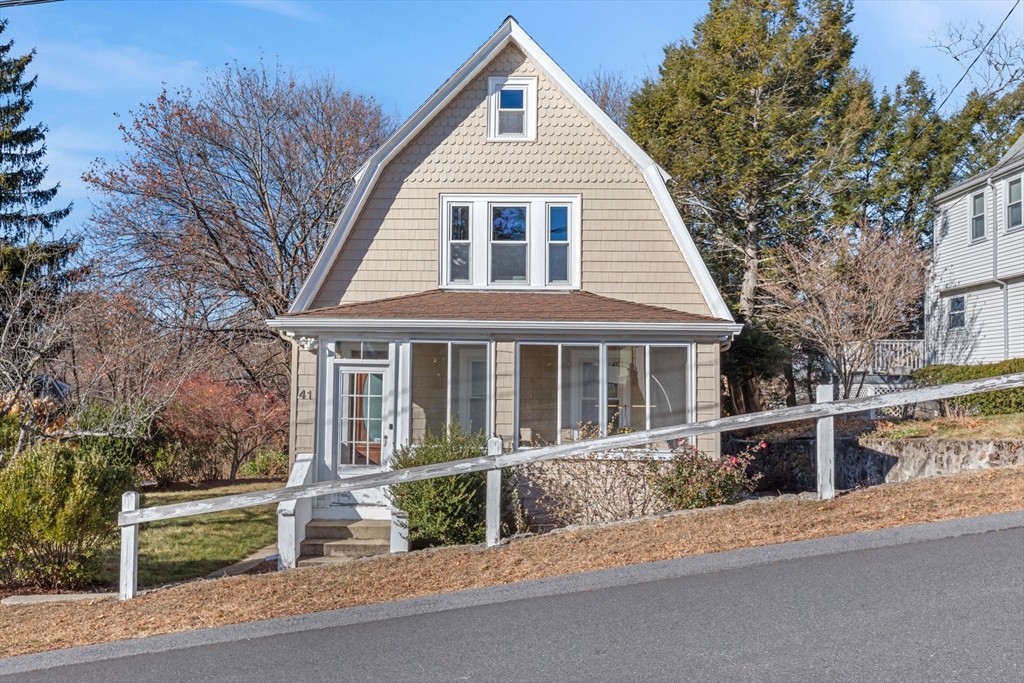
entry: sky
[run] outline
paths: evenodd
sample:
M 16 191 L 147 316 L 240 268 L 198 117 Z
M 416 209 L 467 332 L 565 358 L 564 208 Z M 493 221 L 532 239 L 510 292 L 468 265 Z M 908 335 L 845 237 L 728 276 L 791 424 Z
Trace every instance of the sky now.
M 30 119 L 47 125 L 47 187 L 60 182 L 57 206 L 74 201 L 74 210 L 61 228 L 76 232 L 85 227 L 93 204 L 81 176 L 96 158 L 113 161 L 128 151 L 122 142 L 116 112 L 130 122 L 130 112 L 156 99 L 163 87 L 200 89 L 208 73 L 236 61 L 241 66 L 257 64 L 261 54 L 301 73 L 331 73 L 344 88 L 373 97 L 400 120 L 409 115 L 490 36 L 510 13 L 571 77 L 580 82 L 602 68 L 638 81 L 656 76 L 665 46 L 692 35 L 692 27 L 707 11 L 707 1 L 477 2 L 333 2 L 326 0 L 247 0 L 135 1 L 65 0 L 53 3 L 0 8 L 0 19 L 10 20 L 0 42 L 14 41 L 14 54 L 38 51 L 28 71 L 39 78 Z M 993 31 L 1013 5 L 1014 0 L 855 0 L 852 30 L 858 41 L 853 64 L 870 72 L 878 89 L 895 87 L 912 68 L 918 68 L 931 86 L 951 88 L 964 69 L 929 45 L 949 24 L 982 22 Z M 1024 34 L 1024 2 L 1005 24 L 1003 31 Z M 969 90 L 964 83 L 955 94 Z

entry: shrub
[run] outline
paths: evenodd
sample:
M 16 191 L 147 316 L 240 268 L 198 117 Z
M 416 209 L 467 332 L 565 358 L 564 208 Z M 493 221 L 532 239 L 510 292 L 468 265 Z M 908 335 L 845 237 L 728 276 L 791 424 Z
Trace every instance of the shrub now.
M 102 569 L 100 551 L 111 543 L 118 529 L 116 521 L 122 493 L 132 487 L 135 477 L 133 468 L 126 463 L 106 459 L 98 449 L 61 442 L 40 442 L 25 450 L 0 473 L 0 559 L 0 582 L 33 585 L 57 589 L 73 589 L 94 582 Z
M 995 363 L 975 365 L 933 365 L 915 371 L 912 376 L 917 383 L 924 385 L 939 385 L 1024 372 L 1024 357 Z M 1024 387 L 991 392 L 949 400 L 944 407 L 946 413 L 957 415 L 967 414 L 986 415 L 997 415 L 1024 412 Z
M 653 460 L 643 452 L 628 451 L 620 455 L 589 454 L 580 458 L 560 459 L 526 465 L 520 469 L 520 476 L 537 495 L 536 501 L 550 521 L 558 525 L 584 525 L 614 521 L 656 513 L 664 508 L 664 502 L 653 482 L 653 476 L 664 463 Z
M 288 474 L 289 464 L 289 458 L 287 454 L 281 451 L 274 450 L 258 451 L 255 458 L 244 464 L 239 469 L 239 475 L 250 477 L 260 477 L 279 478 L 284 477 Z
M 448 545 L 479 543 L 485 539 L 486 499 L 486 474 L 482 471 L 428 480 L 404 483 L 392 486 L 387 494 L 391 503 L 408 514 L 409 541 L 422 540 Z M 469 434 L 457 423 L 449 423 L 441 434 L 428 433 L 418 445 L 401 447 L 393 456 L 392 465 L 395 470 L 482 456 L 485 440 L 483 433 Z
M 668 468 L 654 476 L 654 484 L 671 509 L 693 509 L 733 503 L 737 501 L 741 492 L 751 491 L 761 475 L 748 475 L 747 470 L 760 446 L 756 446 L 738 455 L 713 459 L 694 448 L 676 450 Z

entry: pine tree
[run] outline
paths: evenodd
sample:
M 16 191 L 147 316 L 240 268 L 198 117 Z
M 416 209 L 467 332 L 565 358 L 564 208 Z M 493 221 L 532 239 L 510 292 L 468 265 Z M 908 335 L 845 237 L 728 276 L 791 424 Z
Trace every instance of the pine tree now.
M 41 124 L 27 125 L 26 120 L 32 105 L 30 95 L 36 84 L 36 76 L 25 81 L 25 71 L 35 55 L 35 51 L 19 57 L 12 57 L 13 40 L 0 45 L 0 241 L 8 245 L 19 243 L 27 238 L 37 240 L 52 233 L 58 222 L 70 213 L 72 205 L 47 211 L 47 206 L 55 199 L 59 184 L 47 189 L 41 188 L 47 168 L 41 163 L 46 152 L 45 141 L 46 127 Z M 0 36 L 7 27 L 7 20 L 0 20 Z

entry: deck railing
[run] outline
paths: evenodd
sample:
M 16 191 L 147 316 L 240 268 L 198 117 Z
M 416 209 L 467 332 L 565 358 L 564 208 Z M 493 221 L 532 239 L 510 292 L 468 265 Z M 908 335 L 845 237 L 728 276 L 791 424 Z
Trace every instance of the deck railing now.
M 874 343 L 871 364 L 871 373 L 885 375 L 908 375 L 914 371 L 925 366 L 924 340 L 881 340 Z
M 333 481 L 292 485 L 277 489 L 139 509 L 139 495 L 135 492 L 124 493 L 118 523 L 122 530 L 121 549 L 120 595 L 122 600 L 133 598 L 137 595 L 138 526 L 142 523 L 283 502 L 304 501 L 320 496 L 481 471 L 487 471 L 486 538 L 489 547 L 499 543 L 501 469 L 540 461 L 584 455 L 588 453 L 628 448 L 646 444 L 807 419 L 817 419 L 817 488 L 820 499 L 834 498 L 834 437 L 833 420 L 835 416 L 900 405 L 953 398 L 1003 389 L 1024 387 L 1024 373 L 959 383 L 912 389 L 898 393 L 832 401 L 832 386 L 818 386 L 818 403 L 635 432 L 596 439 L 508 453 L 503 453 L 501 439 L 493 438 L 488 441 L 488 454 L 475 458 L 352 477 Z M 305 471 L 301 479 L 308 481 Z

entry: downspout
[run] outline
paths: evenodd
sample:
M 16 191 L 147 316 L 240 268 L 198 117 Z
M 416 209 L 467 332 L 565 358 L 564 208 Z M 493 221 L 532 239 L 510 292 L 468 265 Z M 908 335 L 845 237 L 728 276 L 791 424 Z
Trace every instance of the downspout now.
M 991 221 L 992 231 L 992 281 L 1001 287 L 1003 296 L 1003 360 L 1009 360 L 1009 327 L 1008 323 L 1009 313 L 1008 291 L 1007 282 L 998 279 L 998 255 L 997 251 L 998 235 L 998 215 L 996 191 L 992 177 L 988 177 L 987 184 L 990 190 L 992 199 Z

